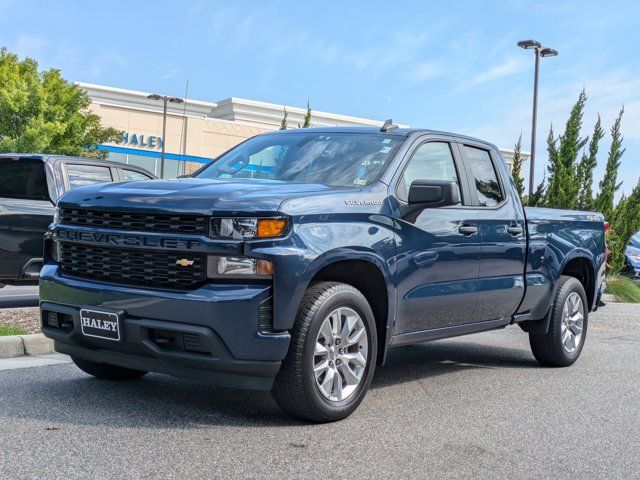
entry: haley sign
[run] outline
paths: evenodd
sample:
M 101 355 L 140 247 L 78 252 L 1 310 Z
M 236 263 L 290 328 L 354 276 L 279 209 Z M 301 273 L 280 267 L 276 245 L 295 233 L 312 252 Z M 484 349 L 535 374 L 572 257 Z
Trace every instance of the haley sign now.
M 145 134 L 130 133 L 126 132 L 122 134 L 121 143 L 128 145 L 133 145 L 141 147 L 154 148 L 162 148 L 163 141 L 161 137 L 155 136 L 151 136 L 145 137 Z

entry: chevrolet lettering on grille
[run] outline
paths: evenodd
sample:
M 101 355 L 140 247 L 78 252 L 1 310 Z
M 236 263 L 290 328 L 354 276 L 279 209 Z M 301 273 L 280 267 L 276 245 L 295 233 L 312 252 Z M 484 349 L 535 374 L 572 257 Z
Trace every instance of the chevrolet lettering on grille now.
M 145 247 L 169 249 L 177 249 L 188 250 L 196 248 L 200 242 L 191 239 L 183 238 L 170 238 L 130 234 L 120 234 L 85 231 L 70 230 L 58 228 L 54 236 L 59 239 L 92 244 L 128 247 Z

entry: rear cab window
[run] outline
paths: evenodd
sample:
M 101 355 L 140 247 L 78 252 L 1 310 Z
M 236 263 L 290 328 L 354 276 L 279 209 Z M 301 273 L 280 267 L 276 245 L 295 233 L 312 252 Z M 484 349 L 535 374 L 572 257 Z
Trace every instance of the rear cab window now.
M 462 145 L 465 155 L 465 160 L 473 183 L 477 192 L 477 197 L 478 205 L 488 207 L 498 206 L 504 199 L 504 197 L 497 174 L 490 155 L 489 151 L 479 148 L 466 145 Z
M 35 159 L 22 158 L 18 159 L 6 158 L 0 158 L 0 197 L 22 198 L 26 199 L 45 200 L 50 200 L 49 194 L 45 166 L 43 161 Z
M 112 182 L 113 180 L 110 168 L 107 166 L 103 166 L 83 164 L 73 164 L 67 163 L 65 166 L 69 187 L 71 189 L 83 186 L 95 184 Z

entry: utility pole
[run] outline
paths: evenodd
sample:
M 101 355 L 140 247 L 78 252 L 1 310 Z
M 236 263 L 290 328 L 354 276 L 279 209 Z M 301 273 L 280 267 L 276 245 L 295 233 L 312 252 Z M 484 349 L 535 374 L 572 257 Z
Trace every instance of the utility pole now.
M 536 134 L 537 122 L 538 83 L 539 77 L 539 65 L 540 57 L 558 56 L 558 51 L 551 48 L 542 47 L 541 43 L 535 40 L 518 41 L 518 46 L 525 49 L 533 49 L 535 54 L 534 84 L 532 118 L 531 144 L 530 151 L 531 152 L 530 159 L 529 188 L 529 197 L 530 199 L 534 192 L 535 158 Z
M 151 94 L 146 97 L 152 100 L 163 100 L 163 123 L 162 132 L 161 155 L 160 178 L 164 178 L 165 156 L 166 132 L 167 110 L 169 102 L 178 104 L 183 103 L 183 99 L 176 97 L 171 97 L 164 95 L 155 94 Z

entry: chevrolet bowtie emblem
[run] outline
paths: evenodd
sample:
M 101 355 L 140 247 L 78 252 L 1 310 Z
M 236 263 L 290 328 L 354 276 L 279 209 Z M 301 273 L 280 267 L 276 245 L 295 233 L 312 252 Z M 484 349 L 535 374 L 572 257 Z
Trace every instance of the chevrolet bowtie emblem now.
M 184 267 L 191 266 L 195 263 L 194 262 L 193 260 L 189 260 L 185 258 L 180 259 L 176 260 L 176 265 Z

